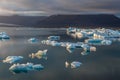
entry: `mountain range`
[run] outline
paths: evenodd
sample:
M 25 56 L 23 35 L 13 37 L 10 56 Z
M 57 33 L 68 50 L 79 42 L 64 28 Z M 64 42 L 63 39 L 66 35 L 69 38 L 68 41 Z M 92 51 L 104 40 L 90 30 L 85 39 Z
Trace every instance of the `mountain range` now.
M 20 16 L 16 15 L 12 16 L 0 16 L 0 23 L 11 24 L 20 25 L 22 27 L 46 27 L 44 28 L 48 27 L 46 28 L 58 27 L 56 28 L 61 27 L 73 26 L 78 27 L 120 27 L 120 18 L 117 17 L 111 14 L 97 14 L 89 15 L 85 14 L 87 15 L 59 15 L 43 16 Z

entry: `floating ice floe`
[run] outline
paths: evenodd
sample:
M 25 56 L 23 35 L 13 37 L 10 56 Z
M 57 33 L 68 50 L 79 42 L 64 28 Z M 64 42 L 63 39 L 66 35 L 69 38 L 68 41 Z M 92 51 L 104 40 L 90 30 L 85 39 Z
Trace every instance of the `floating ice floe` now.
M 52 46 L 61 46 L 61 43 L 56 41 L 48 40 L 42 40 L 41 43 L 44 44 Z
M 0 32 L 0 38 L 1 40 L 5 40 L 10 39 L 9 35 L 5 32 Z
M 33 43 L 37 43 L 38 41 L 38 39 L 36 38 L 32 38 L 28 39 L 28 42 Z
M 72 63 L 68 63 L 66 60 L 65 65 L 66 69 L 67 68 L 70 66 L 72 68 L 76 68 L 80 67 L 82 63 L 77 61 L 73 61 Z
M 101 29 L 85 29 L 73 28 L 71 27 L 66 30 L 67 34 L 74 37 L 79 39 L 80 38 L 84 38 L 85 37 L 95 39 L 104 39 L 107 40 L 105 39 L 110 40 L 114 41 L 119 39 L 120 37 L 120 32 L 118 30 L 108 29 L 103 28 Z
M 76 49 L 81 49 L 82 47 L 80 46 L 84 43 L 81 42 L 73 43 L 70 43 L 70 42 L 66 44 L 66 50 L 70 52 L 71 53 Z
M 32 58 L 33 58 L 37 57 L 35 58 L 41 59 L 42 58 L 47 60 L 47 50 L 42 50 L 44 51 L 40 50 L 36 53 L 33 53 L 28 56 Z
M 60 36 L 49 36 L 48 39 L 51 40 L 60 40 Z
M 39 71 L 45 69 L 43 68 L 45 67 L 40 64 L 38 64 L 34 65 L 33 63 L 21 64 L 17 63 L 19 64 L 14 64 L 8 69 L 15 74 L 19 73 L 23 73 L 21 72 L 26 73 L 29 71 L 33 71 L 35 70 Z
M 89 44 L 92 45 L 90 44 L 95 45 L 111 45 L 112 43 L 112 41 L 108 40 L 96 39 L 89 39 L 85 40 L 85 43 Z
M 24 58 L 21 56 L 10 56 L 6 57 L 3 61 L 3 63 L 11 63 L 9 64 L 14 63 L 19 61 Z
M 51 41 L 51 46 L 61 46 L 61 43 L 56 41 Z
M 89 49 L 90 51 L 96 51 L 96 48 L 95 47 L 93 48 L 87 44 L 86 44 L 82 42 L 76 42 L 76 43 L 72 43 L 72 42 L 57 42 L 58 41 L 44 40 L 40 42 L 47 45 L 50 45 L 50 46 L 61 46 L 61 47 L 65 47 L 66 49 L 69 53 L 73 53 L 75 49 L 84 49 L 86 53 L 86 50 L 85 50 L 87 47 L 90 47 L 90 49 Z M 88 50 L 88 49 L 87 50 Z
M 73 61 L 71 64 L 71 68 L 76 68 L 80 67 L 82 63 L 77 61 Z

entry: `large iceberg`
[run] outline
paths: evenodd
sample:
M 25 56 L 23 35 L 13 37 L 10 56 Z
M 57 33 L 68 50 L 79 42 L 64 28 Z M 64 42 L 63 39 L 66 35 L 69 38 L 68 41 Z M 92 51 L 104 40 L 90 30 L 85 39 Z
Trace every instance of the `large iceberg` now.
M 47 51 L 49 50 L 42 50 L 44 51 L 40 50 L 36 53 L 33 53 L 29 55 L 29 57 L 33 58 L 37 57 L 35 58 L 41 59 L 42 58 L 47 60 Z
M 6 57 L 3 61 L 3 63 L 11 63 L 9 64 L 14 63 L 19 61 L 24 58 L 21 56 L 10 56 Z
M 15 74 L 18 73 L 23 73 L 21 72 L 26 73 L 29 71 L 31 71 L 35 70 L 39 71 L 45 69 L 43 68 L 45 67 L 40 64 L 38 64 L 34 65 L 33 63 L 21 64 L 17 63 L 19 64 L 14 64 L 8 69 Z
M 114 40 L 118 40 L 120 37 L 120 32 L 117 30 L 109 29 L 101 28 L 103 29 L 98 28 L 100 29 L 85 29 L 73 28 L 71 27 L 66 29 L 68 30 L 66 31 L 68 35 L 73 36 L 73 33 L 75 37 L 78 38 L 84 38 L 85 37 L 95 39 L 101 39 Z

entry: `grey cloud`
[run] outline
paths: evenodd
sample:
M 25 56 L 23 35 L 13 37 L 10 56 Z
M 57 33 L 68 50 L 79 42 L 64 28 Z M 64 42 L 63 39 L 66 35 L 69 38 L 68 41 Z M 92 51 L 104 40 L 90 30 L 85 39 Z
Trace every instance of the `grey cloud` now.
M 26 11 L 34 11 L 33 12 L 36 11 L 36 12 L 38 11 L 38 13 L 35 13 L 32 14 L 40 15 L 39 14 L 42 10 L 43 11 L 45 12 L 45 15 L 58 14 L 67 14 L 71 13 L 74 14 L 78 13 L 76 14 L 87 13 L 110 13 L 119 14 L 120 12 L 120 4 L 119 6 L 120 1 L 118 0 L 1 0 L 0 3 L 0 8 L 9 10 L 14 12 L 18 11 L 22 13 L 23 11 L 27 12 Z M 31 12 L 31 14 L 33 13 Z

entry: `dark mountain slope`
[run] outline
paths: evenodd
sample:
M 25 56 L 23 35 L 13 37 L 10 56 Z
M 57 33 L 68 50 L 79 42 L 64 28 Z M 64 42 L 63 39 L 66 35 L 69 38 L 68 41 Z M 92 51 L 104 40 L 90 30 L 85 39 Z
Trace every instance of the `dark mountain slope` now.
M 102 27 L 100 26 L 111 27 L 119 27 L 120 25 L 120 19 L 117 17 L 113 15 L 103 14 L 99 14 L 101 15 L 53 15 L 42 20 L 37 23 L 37 25 L 41 27 L 41 26 L 48 27 L 58 27 L 73 26 L 77 26 L 79 27 L 84 26 L 89 27 L 87 26 L 91 26 L 95 27 L 98 26 Z
M 47 17 L 43 16 L 19 16 L 15 15 L 13 16 L 0 16 L 0 23 L 12 24 L 21 25 L 27 27 L 25 26 L 30 26 L 31 27 L 35 25 L 37 21 L 39 21 Z

